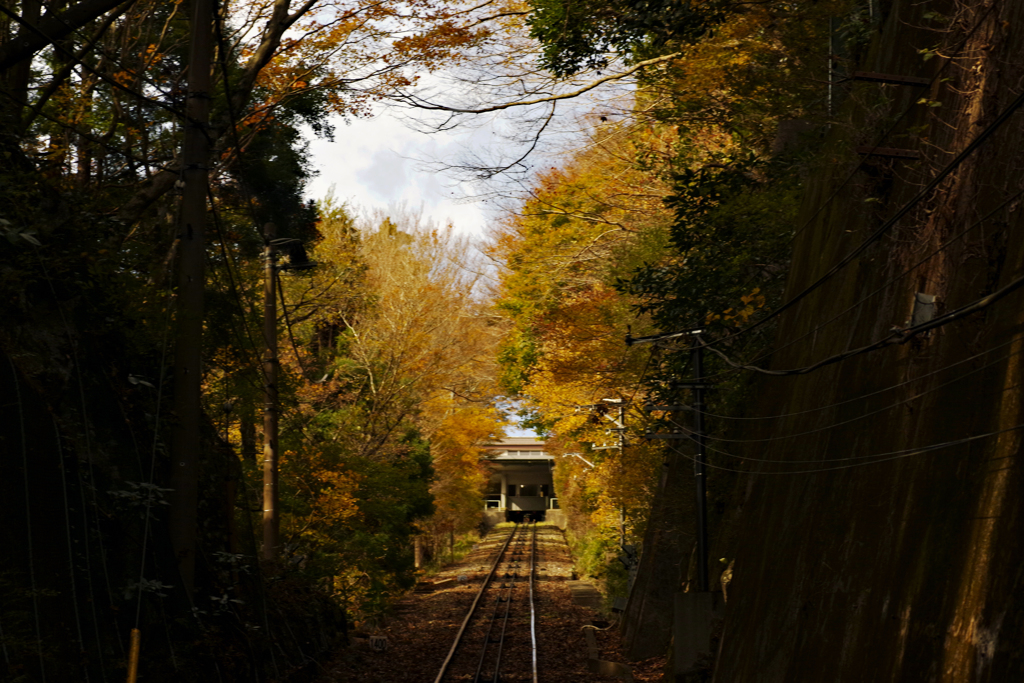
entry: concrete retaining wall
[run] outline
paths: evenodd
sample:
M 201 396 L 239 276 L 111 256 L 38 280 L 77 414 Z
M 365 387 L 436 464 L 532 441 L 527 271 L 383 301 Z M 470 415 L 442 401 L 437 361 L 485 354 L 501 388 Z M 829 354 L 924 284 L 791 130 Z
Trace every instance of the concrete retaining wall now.
M 556 509 L 552 510 L 547 510 L 545 514 L 545 521 L 556 526 L 560 529 L 564 531 L 567 523 L 565 512 L 561 510 Z

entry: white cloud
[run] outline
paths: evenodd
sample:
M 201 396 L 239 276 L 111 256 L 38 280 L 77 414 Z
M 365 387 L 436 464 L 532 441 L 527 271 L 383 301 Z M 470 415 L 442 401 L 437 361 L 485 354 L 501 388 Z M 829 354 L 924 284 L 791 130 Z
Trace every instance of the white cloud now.
M 362 119 L 337 125 L 334 142 L 309 136 L 313 166 L 320 174 L 307 186 L 307 197 L 315 199 L 323 198 L 333 185 L 338 197 L 363 208 L 382 208 L 401 203 L 412 209 L 422 208 L 424 216 L 438 224 L 453 223 L 457 229 L 477 235 L 485 235 L 488 218 L 483 203 L 460 201 L 464 194 L 444 175 L 426 168 L 424 162 L 458 154 L 465 144 L 467 134 L 461 131 L 427 134 L 415 131 L 390 116 L 384 115 L 371 119 Z

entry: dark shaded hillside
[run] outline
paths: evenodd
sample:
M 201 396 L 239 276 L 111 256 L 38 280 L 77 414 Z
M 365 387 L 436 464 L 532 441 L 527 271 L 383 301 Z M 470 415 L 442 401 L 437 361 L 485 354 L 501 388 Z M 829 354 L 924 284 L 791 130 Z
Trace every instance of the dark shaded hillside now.
M 757 415 L 785 417 L 757 421 L 746 437 L 760 442 L 711 444 L 714 465 L 736 467 L 723 451 L 780 464 L 754 462 L 737 486 L 738 541 L 718 543 L 713 555 L 737 558 L 714 681 L 1007 681 L 1024 679 L 1024 562 L 1021 451 L 1024 292 L 1018 292 L 932 332 L 798 376 L 762 377 Z M 1018 2 L 936 8 L 896 1 L 864 70 L 936 78 L 928 89 L 860 83 L 847 85 L 846 122 L 834 126 L 827 138 L 831 160 L 808 185 L 785 300 L 796 297 L 872 234 L 1005 110 L 1022 91 L 1024 7 Z M 936 315 L 973 303 L 1024 276 L 1024 229 L 1018 204 L 1022 183 L 1023 111 L 1010 117 L 940 185 L 857 259 L 781 316 L 772 370 L 798 368 L 881 339 L 909 325 L 915 292 L 936 295 Z M 855 171 L 857 145 L 919 149 L 920 162 L 872 159 Z
M 144 649 L 140 675 L 151 681 L 268 679 L 303 680 L 312 655 L 343 639 L 345 614 L 319 590 L 277 565 L 258 567 L 253 529 L 231 521 L 241 519 L 227 489 L 240 480 L 238 461 L 207 420 L 204 425 L 201 494 L 201 558 L 195 609 L 184 600 L 166 527 L 167 413 L 158 400 L 158 353 L 117 313 L 115 288 L 102 280 L 76 290 L 50 274 L 79 264 L 54 257 L 55 248 L 41 255 L 22 250 L 6 247 L 3 255 L 13 255 L 0 270 L 9 296 L 0 306 L 0 391 L 4 397 L 0 420 L 0 459 L 6 476 L 0 479 L 0 498 L 5 504 L 5 522 L 0 531 L 0 642 L 3 646 L 2 680 L 124 680 L 131 628 L 140 628 Z M 55 228 L 51 242 L 71 250 L 83 233 L 69 224 Z

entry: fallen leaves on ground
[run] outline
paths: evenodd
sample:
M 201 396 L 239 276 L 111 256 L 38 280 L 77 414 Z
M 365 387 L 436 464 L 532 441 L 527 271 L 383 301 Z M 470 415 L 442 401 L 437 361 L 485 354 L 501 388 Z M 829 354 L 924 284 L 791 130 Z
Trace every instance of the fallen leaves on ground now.
M 353 638 L 353 644 L 337 652 L 333 660 L 324 664 L 318 683 L 433 683 L 469 608 L 487 573 L 506 530 L 497 530 L 485 539 L 461 562 L 448 568 L 432 579 L 435 583 L 464 576 L 469 580 L 433 592 L 411 593 L 398 603 L 387 622 L 367 631 L 368 635 L 387 637 L 387 650 L 374 652 L 365 638 Z M 575 604 L 565 581 L 572 576 L 573 567 L 563 536 L 552 527 L 542 527 L 538 534 L 538 557 L 535 587 L 535 611 L 537 622 L 539 680 L 545 683 L 573 683 L 615 681 L 620 679 L 589 673 L 587 641 L 582 626 L 608 618 L 592 609 Z M 513 605 L 523 608 L 510 618 L 501 675 L 503 683 L 532 681 L 532 660 L 529 642 L 528 603 L 516 597 Z M 605 630 L 595 630 L 600 659 L 631 664 L 637 683 L 661 681 L 665 657 L 627 663 L 622 653 L 620 633 L 615 625 Z M 472 680 L 472 675 L 454 670 L 446 681 Z

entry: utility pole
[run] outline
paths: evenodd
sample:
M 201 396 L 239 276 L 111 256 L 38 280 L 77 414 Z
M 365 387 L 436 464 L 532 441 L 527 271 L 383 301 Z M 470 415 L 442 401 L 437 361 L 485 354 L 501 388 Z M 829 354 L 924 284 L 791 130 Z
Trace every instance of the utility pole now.
M 265 248 L 264 319 L 264 331 L 265 349 L 263 361 L 264 371 L 264 455 L 263 524 L 263 559 L 268 560 L 276 559 L 279 547 L 278 451 L 278 392 L 277 315 L 276 298 L 277 256 L 275 247 L 276 225 L 268 222 L 264 227 Z
M 693 395 L 693 410 L 694 438 L 696 445 L 696 456 L 694 460 L 694 470 L 696 487 L 697 517 L 697 552 L 698 556 L 697 575 L 698 591 L 709 591 L 708 566 L 708 556 L 706 486 L 706 458 L 704 416 L 704 391 L 702 362 L 703 358 L 703 345 L 699 337 L 695 334 L 692 339 L 691 354 L 691 361 L 694 377 L 694 382 L 691 388 Z
M 625 435 L 625 414 L 626 404 L 623 399 L 614 399 L 604 398 L 603 402 L 618 405 L 617 420 L 610 418 L 605 414 L 605 417 L 613 422 L 617 426 L 609 431 L 617 434 L 617 445 L 609 446 L 594 447 L 593 450 L 619 449 L 620 454 L 625 454 L 625 449 L 628 444 Z M 625 551 L 626 545 L 625 541 L 626 533 L 626 510 L 624 505 L 620 505 L 620 547 Z
M 616 430 L 618 437 L 618 446 L 620 453 L 624 453 L 624 450 L 627 445 L 625 435 L 625 406 L 621 399 L 617 399 L 619 404 L 618 411 L 618 419 L 616 422 Z
M 706 483 L 706 438 L 704 420 L 704 391 L 712 386 L 703 382 L 703 351 L 704 345 L 699 336 L 704 330 L 697 328 L 691 328 L 680 332 L 636 338 L 627 333 L 626 341 L 627 347 L 637 343 L 652 343 L 656 346 L 662 346 L 673 340 L 688 336 L 691 340 L 691 361 L 694 377 L 693 381 L 676 383 L 677 388 L 690 389 L 693 393 L 693 406 L 674 405 L 664 406 L 651 406 L 648 410 L 693 410 L 693 432 L 691 436 L 684 433 L 648 434 L 646 438 L 663 439 L 690 439 L 696 444 L 694 467 L 696 494 L 697 576 L 697 589 L 700 593 L 709 591 Z
M 580 405 L 575 406 L 576 412 L 585 411 L 594 411 L 599 409 L 603 409 L 603 404 L 612 404 L 618 406 L 617 413 L 617 419 L 609 416 L 605 413 L 602 413 L 603 417 L 613 423 L 615 427 L 606 430 L 606 433 L 613 433 L 617 434 L 617 443 L 613 445 L 594 446 L 591 450 L 600 450 L 619 449 L 622 453 L 628 444 L 625 435 L 625 412 L 626 404 L 623 399 L 604 398 L 600 404 Z
M 171 540 L 183 585 L 190 599 L 194 591 L 201 410 L 201 360 L 204 306 L 205 223 L 207 206 L 209 145 L 208 132 L 212 53 L 212 0 L 194 0 L 188 68 L 188 90 L 184 139 L 182 151 L 182 175 L 183 189 L 179 238 L 179 261 L 176 298 L 177 324 L 174 364 L 174 411 L 176 420 L 172 431 L 169 526 Z

